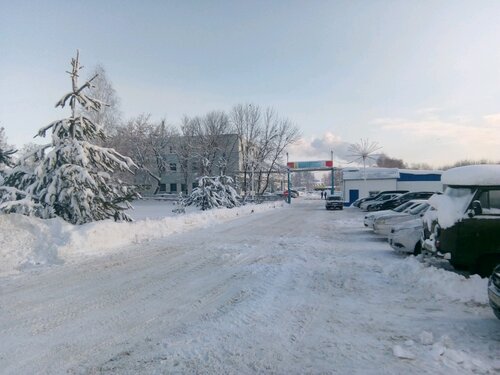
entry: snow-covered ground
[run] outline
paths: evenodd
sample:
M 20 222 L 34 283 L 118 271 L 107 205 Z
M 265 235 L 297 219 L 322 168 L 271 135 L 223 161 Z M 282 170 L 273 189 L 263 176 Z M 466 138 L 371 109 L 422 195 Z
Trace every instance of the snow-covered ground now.
M 2 259 L 0 285 L 0 372 L 7 374 L 81 374 L 242 373 L 438 374 L 500 373 L 500 324 L 487 305 L 486 280 L 475 276 L 469 278 L 432 266 L 414 257 L 403 257 L 393 252 L 387 244 L 362 227 L 362 213 L 355 209 L 332 212 L 324 210 L 324 201 L 299 199 L 289 206 L 278 203 L 172 216 L 171 207 L 160 202 L 142 202 L 136 207 L 136 223 L 96 223 L 74 228 L 57 220 L 43 221 L 17 216 L 0 216 L 0 254 Z

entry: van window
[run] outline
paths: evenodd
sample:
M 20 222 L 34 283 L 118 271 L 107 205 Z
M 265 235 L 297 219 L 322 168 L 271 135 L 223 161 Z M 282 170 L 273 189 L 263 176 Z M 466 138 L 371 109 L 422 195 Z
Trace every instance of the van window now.
M 478 199 L 481 205 L 482 210 L 482 214 L 491 215 L 500 215 L 500 190 L 485 190 L 479 195 Z

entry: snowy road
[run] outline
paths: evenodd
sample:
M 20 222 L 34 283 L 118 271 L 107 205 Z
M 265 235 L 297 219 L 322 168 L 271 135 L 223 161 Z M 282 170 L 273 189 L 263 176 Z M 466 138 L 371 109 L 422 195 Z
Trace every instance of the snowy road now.
M 296 201 L 291 207 L 255 214 L 229 222 L 129 248 L 122 252 L 76 264 L 69 264 L 0 279 L 0 374 L 52 374 L 271 373 L 287 374 L 302 373 L 379 374 L 496 373 L 500 371 L 500 325 L 484 301 L 460 300 L 444 285 L 439 285 L 426 277 L 458 285 L 463 281 L 465 294 L 470 282 L 453 273 L 424 266 L 414 259 L 406 259 L 392 252 L 386 244 L 362 228 L 362 214 L 357 211 L 330 212 L 325 210 L 322 201 Z

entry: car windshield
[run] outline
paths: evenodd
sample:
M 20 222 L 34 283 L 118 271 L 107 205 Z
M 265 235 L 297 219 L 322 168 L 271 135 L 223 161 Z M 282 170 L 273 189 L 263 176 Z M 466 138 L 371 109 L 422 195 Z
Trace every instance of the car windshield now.
M 339 201 L 342 199 L 338 196 L 330 196 L 326 198 L 328 199 L 326 200 L 332 200 Z
M 387 195 L 383 195 L 376 199 L 374 200 L 380 201 L 384 201 L 392 198 L 392 195 L 386 194 Z
M 449 186 L 445 189 L 444 196 L 448 197 L 459 210 L 463 213 L 468 207 L 476 189 L 467 188 L 449 187 Z
M 422 203 L 420 204 L 409 211 L 410 214 L 412 215 L 416 215 L 421 213 L 428 209 L 429 205 L 428 203 Z
M 402 212 L 406 209 L 413 205 L 414 203 L 415 202 L 408 201 L 393 209 L 393 211 L 398 212 Z

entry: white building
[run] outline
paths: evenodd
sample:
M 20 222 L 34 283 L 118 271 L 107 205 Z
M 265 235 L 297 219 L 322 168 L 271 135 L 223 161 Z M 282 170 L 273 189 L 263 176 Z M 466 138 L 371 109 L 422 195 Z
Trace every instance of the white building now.
M 434 170 L 415 170 L 392 168 L 362 168 L 345 168 L 342 170 L 343 180 L 343 191 L 344 201 L 349 205 L 359 198 L 367 197 L 382 191 L 389 190 L 430 191 L 441 192 L 442 188 L 441 177 L 442 171 Z

